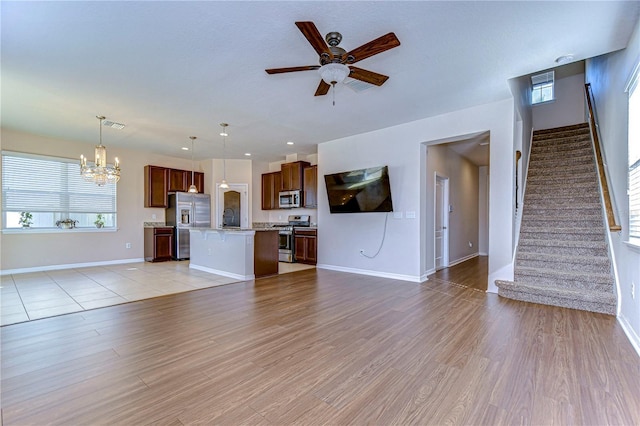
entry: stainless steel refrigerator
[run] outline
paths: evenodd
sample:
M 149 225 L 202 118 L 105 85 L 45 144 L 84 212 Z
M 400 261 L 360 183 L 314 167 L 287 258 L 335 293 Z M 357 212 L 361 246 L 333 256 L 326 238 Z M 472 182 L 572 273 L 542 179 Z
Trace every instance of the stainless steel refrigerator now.
M 193 228 L 211 228 L 211 207 L 209 194 L 204 194 L 181 192 L 169 193 L 168 200 L 168 207 L 166 211 L 166 222 L 168 226 L 173 226 L 175 231 L 173 257 L 175 259 L 181 260 L 190 258 L 190 239 L 189 230 Z

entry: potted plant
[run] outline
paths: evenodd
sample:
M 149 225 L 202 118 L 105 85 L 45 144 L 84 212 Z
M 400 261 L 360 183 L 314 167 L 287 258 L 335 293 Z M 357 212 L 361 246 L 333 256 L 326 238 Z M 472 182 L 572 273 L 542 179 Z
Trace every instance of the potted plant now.
M 67 219 L 60 220 L 56 222 L 56 226 L 63 229 L 71 229 L 75 227 L 77 225 L 78 221 L 67 218 Z
M 97 228 L 102 228 L 104 225 L 104 218 L 102 214 L 97 214 L 97 217 L 94 223 Z
M 33 222 L 33 216 L 31 212 L 21 212 L 20 215 L 19 224 L 24 228 L 29 228 L 30 226 Z

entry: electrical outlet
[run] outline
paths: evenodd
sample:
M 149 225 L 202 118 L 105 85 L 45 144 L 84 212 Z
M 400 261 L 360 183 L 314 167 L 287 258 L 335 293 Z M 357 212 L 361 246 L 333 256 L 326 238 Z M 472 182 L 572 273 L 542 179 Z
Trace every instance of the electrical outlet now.
M 473 243 L 470 241 L 469 240 L 468 244 L 470 248 L 473 247 Z
M 157 219 L 157 215 L 156 214 L 152 214 L 152 219 L 155 219 L 153 220 Z
M 126 249 L 131 249 L 131 243 L 126 243 L 125 245 Z
M 208 248 L 208 253 L 206 254 L 211 255 L 212 255 L 212 249 L 210 248 Z
M 635 284 L 632 280 L 631 287 L 631 296 L 634 301 L 635 299 Z

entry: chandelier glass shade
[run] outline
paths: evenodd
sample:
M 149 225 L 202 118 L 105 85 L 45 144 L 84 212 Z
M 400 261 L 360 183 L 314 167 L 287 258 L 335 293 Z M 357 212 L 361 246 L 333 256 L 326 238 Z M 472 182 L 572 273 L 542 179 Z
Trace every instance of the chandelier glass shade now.
M 348 66 L 340 63 L 327 63 L 329 64 L 322 65 L 318 71 L 322 79 L 328 84 L 333 85 L 337 83 L 342 83 L 350 73 L 351 71 Z
M 103 186 L 108 183 L 117 183 L 120 178 L 120 168 L 118 159 L 116 156 L 114 165 L 108 165 L 106 159 L 106 147 L 102 143 L 102 123 L 105 118 L 104 116 L 96 116 L 100 122 L 99 128 L 100 132 L 100 136 L 99 145 L 95 147 L 95 160 L 93 165 L 87 163 L 87 158 L 81 155 L 80 168 L 81 177 L 86 181 L 93 182 L 99 186 Z

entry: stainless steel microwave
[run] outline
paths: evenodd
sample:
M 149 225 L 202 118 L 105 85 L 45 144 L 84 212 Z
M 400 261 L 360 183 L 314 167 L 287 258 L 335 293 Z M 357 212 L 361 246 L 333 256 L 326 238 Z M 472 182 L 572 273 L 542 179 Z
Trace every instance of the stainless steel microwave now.
M 283 191 L 279 192 L 279 208 L 283 209 L 288 208 L 297 208 L 301 207 L 301 190 L 295 190 L 293 191 Z

